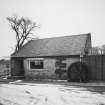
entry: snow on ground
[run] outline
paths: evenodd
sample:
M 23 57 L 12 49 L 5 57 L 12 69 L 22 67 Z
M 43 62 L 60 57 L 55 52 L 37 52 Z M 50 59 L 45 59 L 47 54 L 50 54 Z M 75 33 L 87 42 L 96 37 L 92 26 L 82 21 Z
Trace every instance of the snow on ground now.
M 98 93 L 94 93 L 89 91 L 85 88 L 80 88 L 72 86 L 59 85 L 47 84 L 41 84 L 35 83 L 31 84 L 29 83 L 25 85 L 13 84 L 0 84 L 0 103 L 3 103 L 1 105 L 102 105 L 100 104 L 105 105 L 105 93 L 102 94 Z

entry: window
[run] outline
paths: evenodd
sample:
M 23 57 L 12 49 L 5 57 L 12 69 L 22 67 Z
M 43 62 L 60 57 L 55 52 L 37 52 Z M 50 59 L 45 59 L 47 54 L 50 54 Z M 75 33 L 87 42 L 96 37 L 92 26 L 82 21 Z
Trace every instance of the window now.
M 43 60 L 33 60 L 31 61 L 30 62 L 30 69 L 43 69 Z

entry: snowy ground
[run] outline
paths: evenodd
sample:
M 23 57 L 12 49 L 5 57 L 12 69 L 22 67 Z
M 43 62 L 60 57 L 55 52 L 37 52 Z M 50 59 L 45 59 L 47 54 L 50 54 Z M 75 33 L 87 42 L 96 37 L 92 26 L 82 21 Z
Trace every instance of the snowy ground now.
M 105 92 L 101 92 L 103 93 L 89 91 L 88 88 L 79 87 L 73 86 L 49 84 L 39 83 L 33 83 L 17 84 L 13 84 L 9 83 L 11 84 L 0 84 L 0 105 L 105 105 Z

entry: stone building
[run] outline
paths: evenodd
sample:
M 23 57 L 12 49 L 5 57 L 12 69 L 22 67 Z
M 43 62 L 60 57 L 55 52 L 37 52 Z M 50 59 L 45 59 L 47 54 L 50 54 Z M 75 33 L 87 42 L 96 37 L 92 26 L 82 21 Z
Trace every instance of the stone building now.
M 42 39 L 32 40 L 25 44 L 22 48 L 22 49 L 17 52 L 12 54 L 11 57 L 11 74 L 13 77 L 16 76 L 22 76 L 28 78 L 49 78 L 56 79 L 63 78 L 61 79 L 67 78 L 67 72 L 68 68 L 73 62 L 80 61 L 81 59 L 81 57 L 83 57 L 88 54 L 88 49 L 92 48 L 91 47 L 91 34 L 89 33 L 85 34 L 83 34 L 77 35 L 67 36 L 51 38 Z

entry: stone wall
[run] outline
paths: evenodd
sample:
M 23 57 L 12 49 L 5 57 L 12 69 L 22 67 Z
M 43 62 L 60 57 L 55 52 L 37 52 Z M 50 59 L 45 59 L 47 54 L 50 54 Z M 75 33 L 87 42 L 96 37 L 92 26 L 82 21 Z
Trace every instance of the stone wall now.
M 24 60 L 25 75 L 26 78 L 33 78 L 42 79 L 40 78 L 49 79 L 47 78 L 54 79 L 59 79 L 59 75 L 56 74 L 55 71 L 57 68 L 56 62 L 58 61 L 58 58 L 29 58 Z M 67 70 L 70 65 L 71 64 L 74 62 L 79 61 L 79 57 L 77 58 L 67 58 L 61 59 L 61 65 L 65 63 L 67 65 L 64 67 L 60 68 L 60 69 L 64 68 L 62 69 L 66 70 L 65 73 L 64 71 L 66 78 L 67 76 L 66 72 Z M 43 69 L 30 69 L 30 61 L 33 60 L 41 60 L 39 59 L 43 60 L 43 66 L 44 64 Z M 63 80 L 63 77 L 62 78 Z

